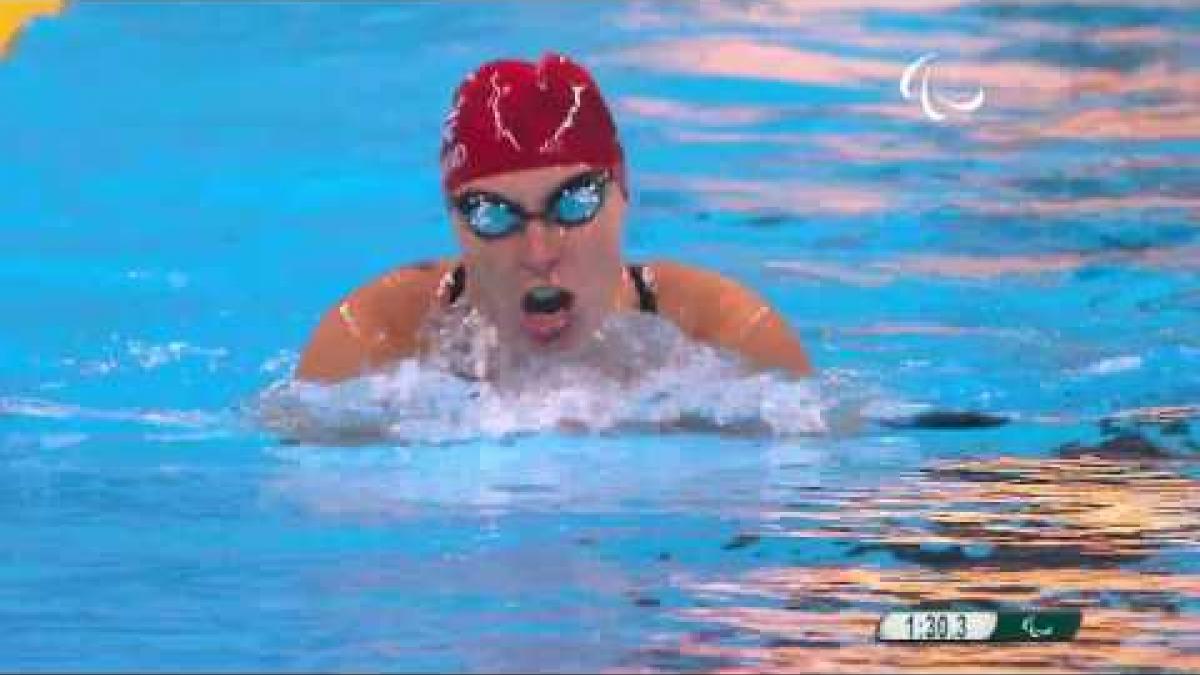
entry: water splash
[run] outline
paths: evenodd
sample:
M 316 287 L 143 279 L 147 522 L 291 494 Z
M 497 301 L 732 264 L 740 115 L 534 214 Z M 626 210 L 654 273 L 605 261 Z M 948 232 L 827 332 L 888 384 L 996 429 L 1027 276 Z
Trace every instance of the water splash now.
M 440 347 L 422 358 L 403 360 L 389 369 L 335 385 L 283 380 L 269 386 L 248 409 L 252 417 L 269 429 L 295 440 L 338 443 L 353 442 L 444 443 L 548 431 L 580 432 L 701 430 L 728 433 L 779 435 L 824 433 L 829 429 L 824 415 L 832 405 L 818 381 L 795 381 L 775 373 L 750 372 L 737 358 L 689 339 L 672 324 L 654 316 L 631 313 L 614 316 L 593 338 L 571 354 L 534 356 L 502 352 L 473 315 L 452 317 L 430 327 Z

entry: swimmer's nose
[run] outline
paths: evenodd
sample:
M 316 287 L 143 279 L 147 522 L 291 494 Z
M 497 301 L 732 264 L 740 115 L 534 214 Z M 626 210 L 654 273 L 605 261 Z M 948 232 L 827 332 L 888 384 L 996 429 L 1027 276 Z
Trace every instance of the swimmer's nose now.
M 548 275 L 559 263 L 561 259 L 563 233 L 561 227 L 547 226 L 539 219 L 529 223 L 520 236 L 523 238 L 522 263 L 529 272 L 537 276 L 543 277 Z

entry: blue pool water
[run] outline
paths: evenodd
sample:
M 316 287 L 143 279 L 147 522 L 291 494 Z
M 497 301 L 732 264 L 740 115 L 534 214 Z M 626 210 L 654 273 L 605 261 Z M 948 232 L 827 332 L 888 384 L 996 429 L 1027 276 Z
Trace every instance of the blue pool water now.
M 258 3 L 79 2 L 29 25 L 0 67 L 0 316 L 0 670 L 505 670 L 728 671 L 995 669 L 1195 671 L 1200 668 L 1200 434 L 1200 11 L 1192 1 L 1026 3 L 937 1 L 762 2 Z M 717 269 L 761 291 L 799 331 L 822 375 L 814 384 L 732 379 L 710 362 L 677 372 L 646 395 L 659 407 L 604 408 L 617 394 L 580 388 L 527 393 L 515 418 L 428 373 L 401 372 L 362 386 L 289 400 L 334 427 L 366 421 L 378 432 L 368 440 L 285 442 L 262 394 L 281 390 L 317 317 L 346 291 L 396 264 L 455 253 L 438 190 L 436 138 L 452 87 L 479 62 L 503 55 L 531 57 L 562 50 L 593 67 L 622 128 L 635 193 L 627 239 L 631 259 L 669 257 Z M 1014 648 L 894 647 L 872 640 L 880 612 L 925 601 L 1084 608 L 1079 642 Z M 904 65 L 931 51 L 941 93 L 958 101 L 984 87 L 984 107 L 937 123 L 898 91 Z M 1012 424 L 979 430 L 917 430 L 880 423 L 924 406 L 1005 414 Z M 383 397 L 401 394 L 442 415 L 389 411 Z M 648 431 L 676 412 L 715 426 Z M 592 430 L 560 432 L 563 416 L 582 417 Z

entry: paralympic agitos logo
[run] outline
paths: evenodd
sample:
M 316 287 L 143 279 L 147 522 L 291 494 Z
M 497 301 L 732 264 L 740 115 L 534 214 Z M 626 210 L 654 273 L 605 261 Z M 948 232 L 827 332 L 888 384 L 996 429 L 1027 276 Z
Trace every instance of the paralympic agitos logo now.
M 903 72 L 900 82 L 900 91 L 905 101 L 917 97 L 925 116 L 932 121 L 939 122 L 947 118 L 947 110 L 960 114 L 970 114 L 981 108 L 985 100 L 985 93 L 981 85 L 970 99 L 956 100 L 935 92 L 932 85 L 933 71 L 932 62 L 938 57 L 936 53 L 931 52 L 921 56 L 908 65 Z M 919 86 L 914 93 L 913 80 L 919 76 Z

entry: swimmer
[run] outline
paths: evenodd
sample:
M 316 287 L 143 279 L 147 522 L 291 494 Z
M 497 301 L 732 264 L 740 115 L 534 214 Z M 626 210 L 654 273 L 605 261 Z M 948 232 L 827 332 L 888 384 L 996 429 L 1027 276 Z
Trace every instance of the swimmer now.
M 547 54 L 536 63 L 503 59 L 482 65 L 459 85 L 442 131 L 441 160 L 444 196 L 461 250 L 461 258 L 400 267 L 353 291 L 323 316 L 301 358 L 295 375 L 304 381 L 333 382 L 363 375 L 430 349 L 424 325 L 452 308 L 469 307 L 496 344 L 529 354 L 572 353 L 594 335 L 615 312 L 651 312 L 675 324 L 688 337 L 740 355 L 751 367 L 799 376 L 811 375 L 812 367 L 803 347 L 782 317 L 755 293 L 718 273 L 669 261 L 628 264 L 622 257 L 622 235 L 629 194 L 627 168 L 611 114 L 593 78 L 583 67 L 560 55 Z

